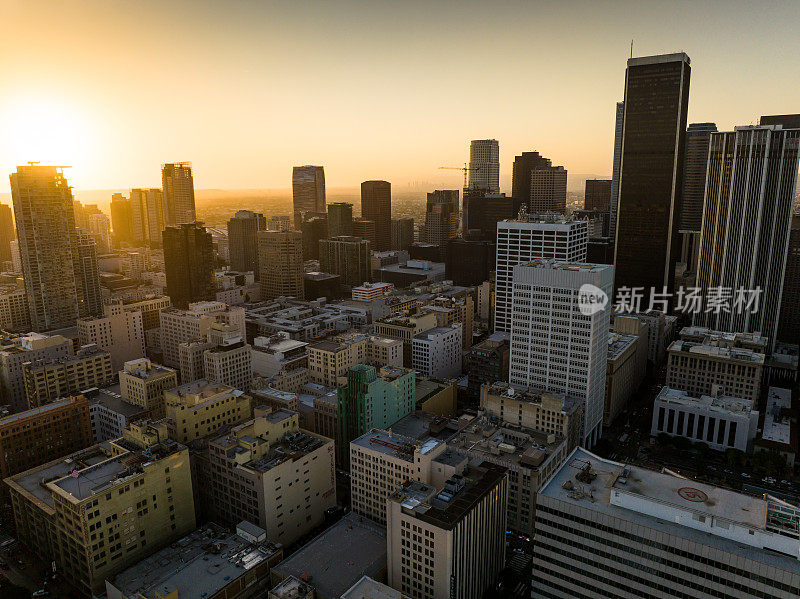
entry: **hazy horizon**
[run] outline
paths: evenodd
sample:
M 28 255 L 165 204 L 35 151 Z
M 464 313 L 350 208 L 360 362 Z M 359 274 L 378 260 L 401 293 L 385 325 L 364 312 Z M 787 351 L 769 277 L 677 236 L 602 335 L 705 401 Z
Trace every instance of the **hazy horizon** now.
M 461 166 L 467 160 L 470 139 L 498 138 L 504 192 L 514 155 L 535 149 L 574 173 L 610 174 L 616 101 L 622 100 L 625 68 L 633 37 L 635 56 L 686 50 L 692 61 L 689 121 L 715 121 L 721 130 L 758 121 L 759 115 L 797 112 L 800 40 L 794 28 L 800 17 L 800 2 L 771 5 L 743 2 L 674 2 L 668 11 L 659 3 L 434 2 L 372 3 L 355 1 L 286 3 L 246 1 L 230 4 L 207 1 L 141 2 L 82 0 L 59 4 L 5 0 L 3 18 L 6 27 L 0 59 L 5 81 L 0 97 L 0 169 L 8 173 L 28 161 L 72 165 L 66 176 L 76 190 L 159 187 L 162 162 L 192 161 L 197 189 L 284 189 L 290 185 L 292 165 L 322 164 L 331 189 L 370 179 L 388 179 L 398 189 L 410 182 L 460 189 L 462 173 L 438 170 L 440 166 Z M 0 192 L 10 191 L 6 176 Z

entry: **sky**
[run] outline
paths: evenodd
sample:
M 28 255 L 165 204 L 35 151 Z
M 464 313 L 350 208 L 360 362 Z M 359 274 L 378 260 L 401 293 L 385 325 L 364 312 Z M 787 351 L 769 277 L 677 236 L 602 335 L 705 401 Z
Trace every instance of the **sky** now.
M 615 105 L 622 98 L 625 66 L 633 39 L 635 56 L 684 51 L 692 58 L 689 122 L 715 121 L 722 130 L 757 121 L 760 114 L 800 113 L 800 1 L 777 2 L 539 1 L 302 1 L 0 0 L 0 172 L 8 173 L 28 161 L 71 166 L 66 175 L 76 190 L 159 186 L 161 162 L 192 161 L 197 189 L 289 188 L 293 164 L 324 164 L 328 186 L 351 186 L 368 179 L 387 179 L 399 187 L 411 182 L 461 184 L 462 174 L 437 167 L 462 165 L 468 159 L 469 139 L 496 138 L 500 142 L 501 182 L 508 186 L 514 154 L 536 149 L 573 173 L 610 176 Z M 8 178 L 1 176 L 0 192 L 8 192 Z

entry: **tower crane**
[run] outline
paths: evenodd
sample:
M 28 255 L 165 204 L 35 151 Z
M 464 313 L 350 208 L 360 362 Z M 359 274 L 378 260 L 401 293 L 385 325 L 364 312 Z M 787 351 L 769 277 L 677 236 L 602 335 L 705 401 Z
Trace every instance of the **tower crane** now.
M 468 163 L 464 163 L 464 167 L 456 167 L 442 166 L 438 169 L 449 170 L 456 170 L 463 171 L 464 175 L 464 183 L 463 188 L 466 189 L 468 188 L 468 172 L 475 172 L 481 169 L 478 166 L 474 167 L 469 166 Z

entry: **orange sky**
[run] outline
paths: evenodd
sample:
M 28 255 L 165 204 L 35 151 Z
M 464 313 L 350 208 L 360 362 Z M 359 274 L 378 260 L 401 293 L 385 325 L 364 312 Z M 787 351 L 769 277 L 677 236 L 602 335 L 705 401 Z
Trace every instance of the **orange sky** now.
M 460 173 L 436 170 L 438 166 L 464 163 L 470 139 L 492 137 L 500 139 L 502 182 L 508 181 L 514 154 L 535 148 L 574 173 L 610 174 L 615 102 L 622 97 L 625 62 L 633 36 L 637 55 L 683 50 L 693 59 L 689 121 L 715 121 L 722 129 L 755 121 L 761 113 L 800 112 L 800 3 L 688 2 L 386 2 L 205 2 L 0 0 L 0 73 L 0 171 L 8 172 L 29 159 L 73 165 L 67 175 L 77 190 L 159 186 L 161 162 L 192 160 L 197 188 L 288 188 L 293 164 L 324 164 L 330 186 L 350 186 L 367 179 L 387 179 L 400 186 L 410 181 L 461 183 Z M 8 179 L 3 175 L 0 192 L 8 192 Z

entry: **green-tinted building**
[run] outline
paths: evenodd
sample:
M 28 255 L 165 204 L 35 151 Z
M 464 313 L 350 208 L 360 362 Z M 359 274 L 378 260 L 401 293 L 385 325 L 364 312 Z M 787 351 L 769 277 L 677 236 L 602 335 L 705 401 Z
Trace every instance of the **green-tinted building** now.
M 347 468 L 349 463 L 349 448 L 350 442 L 374 428 L 387 429 L 400 419 L 411 413 L 414 408 L 415 386 L 415 375 L 413 370 L 399 367 L 385 367 L 378 371 L 372 366 L 360 364 L 349 368 L 347 375 L 347 384 L 338 388 L 338 404 L 339 442 L 337 448 L 337 461 L 340 467 Z

